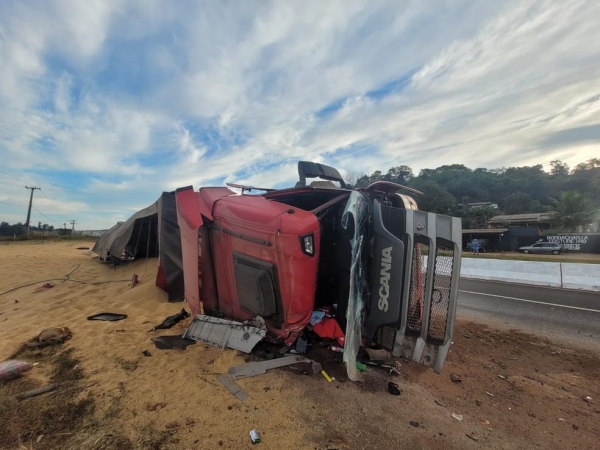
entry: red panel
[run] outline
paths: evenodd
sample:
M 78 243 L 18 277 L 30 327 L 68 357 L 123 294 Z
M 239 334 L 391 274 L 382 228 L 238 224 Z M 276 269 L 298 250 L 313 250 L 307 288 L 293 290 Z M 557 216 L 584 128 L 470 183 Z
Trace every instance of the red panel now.
M 198 269 L 199 271 L 199 256 L 198 227 L 201 226 L 203 221 L 195 198 L 196 194 L 191 187 L 188 189 L 176 191 L 177 211 L 177 218 L 181 236 L 182 256 L 184 279 L 184 288 L 185 298 L 194 314 L 200 314 L 201 312 Z
M 215 204 L 213 211 L 216 225 L 233 232 L 262 241 L 267 241 L 272 245 L 263 245 L 216 230 L 211 231 L 219 297 L 219 311 L 229 318 L 239 320 L 253 319 L 253 315 L 242 311 L 237 300 L 233 263 L 233 253 L 236 252 L 254 257 L 274 264 L 277 268 L 281 298 L 284 314 L 284 324 L 266 319 L 268 329 L 273 337 L 285 339 L 287 343 L 291 343 L 308 323 L 314 307 L 319 251 L 319 222 L 312 213 L 292 208 L 286 205 L 268 200 L 261 196 L 233 196 L 223 198 Z M 314 232 L 315 246 L 315 256 L 309 256 L 303 253 L 300 246 L 300 236 Z M 289 209 L 295 210 L 291 215 Z

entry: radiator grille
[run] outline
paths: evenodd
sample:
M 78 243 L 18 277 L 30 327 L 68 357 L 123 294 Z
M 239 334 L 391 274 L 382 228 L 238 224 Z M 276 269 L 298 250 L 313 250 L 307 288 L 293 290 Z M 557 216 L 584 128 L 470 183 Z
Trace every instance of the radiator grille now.
M 415 242 L 413 252 L 409 297 L 408 311 L 407 316 L 407 334 L 416 335 L 420 335 L 422 327 L 423 309 L 427 270 L 427 256 L 429 252 L 429 245 L 419 242 Z
M 405 226 L 406 217 L 405 216 L 405 210 L 398 208 L 382 205 L 381 209 L 382 215 L 382 220 L 383 224 L 388 231 L 396 237 L 401 240 L 405 238 L 406 231 Z
M 382 347 L 392 352 L 394 345 L 397 331 L 394 327 L 390 326 L 381 326 L 377 331 L 375 338 L 375 342 Z
M 451 285 L 454 257 L 454 249 L 450 247 L 438 244 L 435 257 L 435 268 L 428 333 L 427 341 L 431 343 L 440 343 L 444 341 L 446 331 L 451 289 Z

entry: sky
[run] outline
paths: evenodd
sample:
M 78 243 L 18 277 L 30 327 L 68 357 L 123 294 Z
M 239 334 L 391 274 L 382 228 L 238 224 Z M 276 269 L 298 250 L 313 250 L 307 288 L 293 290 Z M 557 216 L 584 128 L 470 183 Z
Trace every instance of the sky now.
M 600 155 L 600 1 L 484 1 L 459 0 L 437 1 L 249 1 L 1 0 L 0 5 L 0 221 L 25 222 L 29 192 L 24 186 L 36 186 L 32 221 L 58 226 L 69 220 L 77 220 L 76 229 L 105 229 L 155 201 L 161 192 L 192 184 L 196 188 L 233 182 L 272 187 L 292 186 L 297 178 L 297 160 L 324 162 L 343 171 L 368 173 L 404 163 L 416 171 L 454 163 L 487 168 L 542 164 L 558 158 L 572 165 Z

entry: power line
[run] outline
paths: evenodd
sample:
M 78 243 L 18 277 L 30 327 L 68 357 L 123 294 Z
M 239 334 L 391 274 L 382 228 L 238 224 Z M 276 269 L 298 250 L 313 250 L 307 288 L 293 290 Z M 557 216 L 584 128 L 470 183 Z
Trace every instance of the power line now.
M 19 179 L 20 178 L 15 177 L 9 173 L 4 170 L 0 170 L 0 172 L 1 172 L 7 175 L 11 178 L 21 183 L 25 186 L 27 186 L 26 183 Z
M 8 205 L 17 206 L 27 206 L 22 204 L 17 204 L 6 202 L 0 201 L 0 203 Z
M 60 223 L 64 221 L 61 220 L 55 220 L 50 218 L 46 215 L 37 209 L 38 208 L 33 207 L 34 210 L 38 213 L 44 217 L 48 220 L 52 222 Z

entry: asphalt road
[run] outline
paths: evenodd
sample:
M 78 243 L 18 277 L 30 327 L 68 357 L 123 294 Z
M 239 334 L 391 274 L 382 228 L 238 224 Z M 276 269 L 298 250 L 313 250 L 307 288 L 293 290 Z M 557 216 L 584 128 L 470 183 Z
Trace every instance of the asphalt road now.
M 600 292 L 592 292 L 532 286 L 516 284 L 468 279 L 461 279 L 459 286 L 458 318 L 471 319 L 484 322 L 501 323 L 509 327 L 532 333 L 567 339 L 598 348 L 600 333 Z

